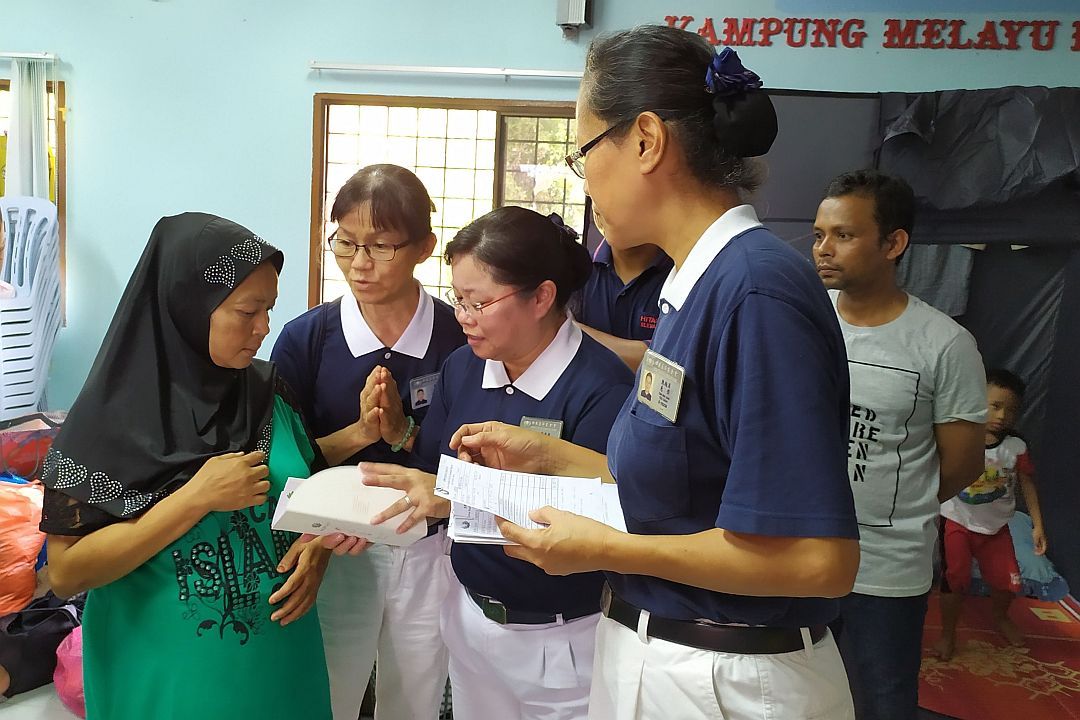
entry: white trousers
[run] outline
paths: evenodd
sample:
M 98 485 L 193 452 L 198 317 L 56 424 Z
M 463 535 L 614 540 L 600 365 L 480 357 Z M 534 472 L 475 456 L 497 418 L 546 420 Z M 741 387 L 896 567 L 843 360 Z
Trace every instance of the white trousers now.
M 773 655 L 744 655 L 706 651 L 652 638 L 642 641 L 636 632 L 604 616 L 597 629 L 597 649 L 589 714 L 590 720 L 699 720 L 703 718 L 730 720 L 854 720 L 854 713 L 845 670 L 831 633 L 808 649 Z
M 498 624 L 487 618 L 458 582 L 454 579 L 442 612 L 442 633 L 450 653 L 450 674 L 453 696 L 454 720 L 569 720 L 587 718 L 597 614 L 567 622 L 542 625 Z
M 319 593 L 318 608 L 329 675 L 334 720 L 357 720 L 374 662 L 378 659 L 375 717 L 379 720 L 424 720 L 437 718 L 444 693 L 448 669 L 448 652 L 440 637 L 439 614 L 449 586 L 451 570 L 445 550 L 445 529 L 406 548 L 373 545 L 357 556 L 332 557 Z

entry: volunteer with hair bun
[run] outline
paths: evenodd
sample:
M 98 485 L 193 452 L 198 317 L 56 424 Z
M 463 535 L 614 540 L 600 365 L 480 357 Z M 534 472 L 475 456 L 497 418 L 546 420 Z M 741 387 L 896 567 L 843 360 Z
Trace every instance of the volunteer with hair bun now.
M 655 242 L 676 264 L 661 290 L 659 325 L 637 373 L 652 373 L 652 392 L 630 396 L 611 430 L 606 457 L 569 443 L 494 422 L 463 426 L 450 443 L 466 459 L 500 467 L 581 477 L 609 474 L 617 481 L 629 534 L 569 513 L 543 507 L 532 514 L 546 528 L 527 530 L 503 520 L 499 528 L 514 543 L 504 551 L 557 575 L 605 570 L 608 583 L 598 630 L 590 718 L 852 718 L 852 702 L 842 662 L 826 624 L 837 615 L 837 597 L 849 593 L 858 567 L 858 533 L 846 466 L 848 381 L 844 344 L 830 301 L 810 263 L 763 227 L 743 196 L 758 184 L 752 157 L 766 154 L 777 132 L 776 115 L 759 79 L 729 48 L 718 54 L 698 35 L 661 26 L 643 26 L 595 39 L 590 47 L 577 107 L 580 149 L 566 159 L 585 183 L 612 248 Z

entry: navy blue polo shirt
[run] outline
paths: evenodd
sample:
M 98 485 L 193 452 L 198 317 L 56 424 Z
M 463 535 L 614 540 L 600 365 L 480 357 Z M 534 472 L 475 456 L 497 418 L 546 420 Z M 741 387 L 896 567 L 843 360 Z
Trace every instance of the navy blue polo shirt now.
M 846 470 L 849 393 L 845 346 L 831 303 L 819 278 L 806 260 L 760 225 L 750 205 L 725 212 L 702 236 L 679 271 L 666 282 L 661 294 L 661 315 L 651 349 L 686 369 L 676 423 L 672 423 L 631 395 L 613 426 L 608 445 L 609 466 L 617 482 L 628 531 L 637 534 L 689 535 L 718 527 L 750 535 L 858 538 L 854 506 Z M 661 617 L 796 628 L 828 622 L 837 615 L 837 601 L 823 598 L 748 597 L 720 593 L 656 578 L 608 573 L 609 582 L 620 597 Z
M 366 324 L 355 301 L 349 295 L 313 308 L 285 325 L 274 346 L 271 357 L 296 396 L 313 433 L 320 439 L 356 421 L 359 415 L 359 397 L 369 375 L 378 364 L 388 368 L 395 379 L 406 415 L 411 415 L 422 427 L 430 405 L 430 396 L 437 382 L 436 375 L 446 358 L 465 343 L 464 335 L 451 307 L 421 291 L 417 312 L 393 348 L 385 348 Z M 385 462 L 415 466 L 415 460 L 407 453 L 394 453 L 386 442 L 380 440 L 343 461 L 344 466 L 362 461 Z M 426 391 L 421 395 L 416 392 L 421 386 Z
M 440 454 L 456 456 L 449 448 L 450 437 L 462 424 L 490 421 L 519 425 L 525 416 L 563 422 L 561 438 L 603 453 L 613 421 L 630 391 L 634 375 L 619 358 L 567 320 L 551 344 L 518 379 L 511 384 L 502 363 L 478 359 L 468 347 L 455 351 L 444 365 L 432 404 L 413 451 L 423 458 L 427 469 L 434 471 Z M 599 611 L 603 574 L 589 573 L 561 577 L 551 576 L 530 563 L 508 557 L 501 546 L 454 543 L 451 554 L 452 565 L 461 584 L 473 591 L 496 599 L 513 610 L 571 614 Z
M 614 268 L 611 247 L 603 240 L 594 254 L 592 274 L 580 294 L 575 312 L 576 319 L 585 325 L 620 338 L 647 341 L 651 340 L 659 314 L 658 301 L 661 286 L 673 266 L 672 260 L 662 252 L 658 251 L 656 258 L 642 273 L 628 283 L 623 283 Z

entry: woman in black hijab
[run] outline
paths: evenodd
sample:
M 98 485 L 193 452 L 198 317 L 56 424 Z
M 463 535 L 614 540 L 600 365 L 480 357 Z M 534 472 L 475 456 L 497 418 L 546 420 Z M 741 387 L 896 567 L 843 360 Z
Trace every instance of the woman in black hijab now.
M 293 534 L 270 530 L 277 498 L 288 477 L 306 477 L 322 459 L 270 363 L 253 359 L 268 332 L 283 255 L 240 225 L 214 216 L 190 213 L 159 221 L 126 290 L 85 385 L 47 457 L 43 477 L 47 489 L 41 529 L 49 534 L 49 575 L 58 596 L 90 589 L 84 620 L 84 677 L 88 718 L 200 717 L 330 718 L 328 685 L 317 617 L 305 614 L 314 602 L 328 554 L 318 543 L 300 544 Z

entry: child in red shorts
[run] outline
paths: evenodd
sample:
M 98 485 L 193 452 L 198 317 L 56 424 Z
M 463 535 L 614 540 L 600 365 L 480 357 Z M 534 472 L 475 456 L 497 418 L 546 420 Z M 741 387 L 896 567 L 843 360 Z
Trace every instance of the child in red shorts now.
M 1046 540 L 1033 477 L 1034 473 L 1024 441 L 1009 433 L 1017 417 L 1025 386 L 1017 376 L 1005 370 L 992 370 L 987 373 L 989 413 L 986 428 L 985 470 L 978 480 L 942 505 L 941 513 L 944 518 L 941 609 L 942 613 L 942 636 L 934 649 L 943 660 L 951 659 L 955 648 L 955 635 L 964 595 L 970 586 L 972 557 L 978 562 L 983 579 L 991 589 L 993 614 L 999 630 L 1012 645 L 1022 645 L 1022 635 L 1007 615 L 1009 606 L 1021 586 L 1020 575 L 1008 523 L 1015 511 L 1015 491 L 1018 482 L 1033 520 L 1033 541 L 1036 554 L 1043 555 L 1046 549 Z

